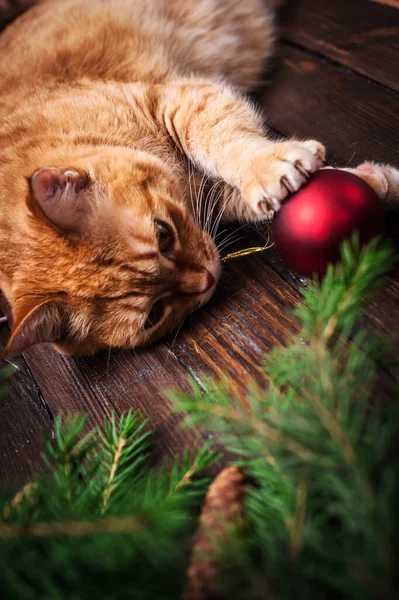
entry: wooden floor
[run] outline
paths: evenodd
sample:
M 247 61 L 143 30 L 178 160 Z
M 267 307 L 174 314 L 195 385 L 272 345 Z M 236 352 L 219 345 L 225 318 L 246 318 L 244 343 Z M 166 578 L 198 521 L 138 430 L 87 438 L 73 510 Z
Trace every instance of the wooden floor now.
M 149 418 L 156 433 L 157 455 L 173 454 L 184 445 L 191 445 L 197 434 L 176 428 L 179 419 L 171 410 L 164 391 L 170 388 L 187 389 L 187 373 L 198 379 L 203 373 L 231 375 L 239 388 L 252 378 L 263 380 L 259 367 L 263 356 L 277 344 L 282 344 L 295 325 L 290 315 L 292 307 L 300 300 L 301 287 L 305 282 L 289 270 L 273 250 L 266 253 L 227 263 L 219 291 L 209 305 L 186 323 L 179 335 L 145 351 L 131 352 L 116 351 L 111 354 L 76 360 L 61 357 L 49 346 L 38 347 L 13 360 L 18 370 L 10 380 L 7 398 L 0 406 L 0 478 L 12 479 L 19 483 L 30 477 L 39 459 L 41 430 L 52 431 L 52 420 L 58 412 L 88 412 L 93 425 L 114 410 L 118 413 L 136 407 Z M 272 77 L 257 94 L 258 101 L 265 108 L 273 128 L 284 136 L 313 137 L 327 144 L 329 161 L 340 166 L 356 165 L 367 158 L 399 165 L 399 0 L 291 0 L 281 14 L 281 42 Z M 383 330 L 391 335 L 399 332 L 399 271 L 395 271 L 384 291 L 367 312 L 364 326 Z M 398 240 L 399 218 L 392 215 L 388 232 Z M 250 244 L 254 234 L 250 232 L 240 243 L 242 247 Z M 3 326 L 2 337 L 8 335 Z

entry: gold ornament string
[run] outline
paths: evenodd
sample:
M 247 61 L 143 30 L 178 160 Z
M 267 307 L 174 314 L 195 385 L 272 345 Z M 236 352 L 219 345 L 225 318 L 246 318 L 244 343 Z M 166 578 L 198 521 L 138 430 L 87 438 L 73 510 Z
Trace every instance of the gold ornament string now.
M 220 260 L 223 262 L 226 262 L 233 259 L 245 256 L 259 252 L 262 252 L 270 249 L 274 246 L 274 242 L 270 243 L 270 226 L 268 223 L 267 232 L 267 240 L 265 246 L 247 248 L 234 252 L 228 254 Z

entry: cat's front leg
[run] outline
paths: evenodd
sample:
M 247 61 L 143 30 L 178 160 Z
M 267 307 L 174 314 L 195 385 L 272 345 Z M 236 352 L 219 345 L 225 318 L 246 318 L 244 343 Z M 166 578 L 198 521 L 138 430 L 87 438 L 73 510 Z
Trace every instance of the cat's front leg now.
M 292 140 L 275 142 L 267 138 L 261 119 L 249 102 L 226 87 L 193 80 L 160 87 L 160 101 L 162 120 L 175 144 L 203 171 L 212 176 L 219 177 L 239 191 L 228 201 L 236 203 L 230 210 L 238 217 L 255 219 L 267 218 L 271 210 L 276 211 L 287 197 L 301 187 L 310 175 L 321 167 L 324 161 L 325 150 L 322 144 L 313 140 L 302 141 Z

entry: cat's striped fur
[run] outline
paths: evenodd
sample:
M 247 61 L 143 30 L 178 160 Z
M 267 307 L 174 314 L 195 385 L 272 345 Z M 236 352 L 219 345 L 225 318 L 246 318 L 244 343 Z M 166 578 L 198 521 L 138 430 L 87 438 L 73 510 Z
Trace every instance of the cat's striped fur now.
M 324 147 L 314 140 L 270 142 L 261 118 L 240 93 L 256 86 L 272 50 L 275 34 L 273 9 L 277 2 L 254 0 L 42 0 L 0 35 L 0 283 L 11 307 L 14 325 L 6 352 L 17 353 L 33 344 L 49 341 L 67 353 L 91 353 L 102 348 L 145 345 L 171 332 L 186 314 L 205 303 L 213 293 L 221 270 L 216 246 L 198 219 L 200 208 L 193 203 L 191 179 L 196 182 L 198 172 L 222 184 L 207 212 L 226 220 L 262 220 L 324 163 Z M 397 172 L 371 166 L 362 171 L 381 194 L 397 185 Z M 197 170 L 191 178 L 190 165 Z

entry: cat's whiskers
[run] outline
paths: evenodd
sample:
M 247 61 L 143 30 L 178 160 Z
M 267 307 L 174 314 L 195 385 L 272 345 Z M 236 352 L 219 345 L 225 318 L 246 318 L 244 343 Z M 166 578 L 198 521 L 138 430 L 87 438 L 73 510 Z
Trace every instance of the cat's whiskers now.
M 234 237 L 227 242 L 222 241 L 220 245 L 218 246 L 217 247 L 218 252 L 221 253 L 227 249 L 228 247 L 237 242 L 240 241 L 246 237 L 245 235 L 240 235 L 242 236 L 238 236 Z
M 201 229 L 206 232 L 207 230 L 207 225 L 209 218 L 210 208 L 211 192 L 215 184 L 213 184 L 209 190 L 208 189 L 205 196 L 205 186 L 203 186 L 201 181 L 200 189 L 201 197 L 198 193 L 198 201 L 201 207 Z
M 212 226 L 210 232 L 211 237 L 214 239 L 222 218 L 227 206 L 228 202 L 230 199 L 233 193 L 233 191 L 232 191 L 226 201 L 221 203 L 221 205 L 220 209 Z M 223 186 L 220 193 L 219 194 L 217 200 L 218 203 L 220 199 L 220 198 L 224 193 L 224 186 Z
M 198 221 L 195 209 L 194 201 L 194 197 L 192 185 L 193 169 L 190 159 L 188 157 L 187 169 L 188 167 L 188 182 L 190 195 L 190 199 L 192 211 L 192 214 L 193 218 L 197 225 L 199 224 Z
M 193 218 L 198 227 L 201 227 L 201 217 L 200 213 L 198 200 L 196 192 L 195 177 L 195 170 L 192 162 L 188 159 L 188 179 L 190 194 L 191 205 Z
M 202 224 L 203 217 L 207 210 L 204 206 L 203 200 L 205 189 L 205 187 L 209 179 L 209 177 L 205 174 L 203 174 L 201 180 L 200 185 L 198 191 L 196 189 L 196 200 L 198 209 L 198 213 L 200 216 L 200 223 Z M 206 197 L 205 200 L 206 202 Z
M 187 316 L 183 318 L 176 330 L 175 334 L 171 343 L 167 349 L 167 354 L 164 365 L 165 369 L 167 365 L 171 355 L 175 356 L 173 352 L 173 348 L 176 342 L 176 340 L 183 326 L 186 321 L 188 314 Z
M 188 175 L 185 181 L 184 187 L 182 189 L 182 195 L 185 199 L 187 197 L 187 193 L 190 193 L 190 199 L 191 209 L 193 213 L 193 205 L 191 189 L 190 183 L 189 168 L 189 159 L 187 159 L 187 171 Z
M 207 202 L 206 207 L 206 220 L 203 227 L 204 231 L 209 232 L 212 221 L 213 214 L 219 200 L 220 194 L 216 195 L 217 189 L 220 184 L 220 181 L 216 181 L 212 186 L 209 191 L 206 198 Z
M 199 212 L 200 216 L 200 225 L 202 230 L 206 232 L 206 224 L 209 214 L 209 191 L 205 194 L 205 187 L 209 177 L 204 174 L 202 177 L 196 198 Z
M 215 186 L 213 194 L 213 201 L 212 212 L 210 216 L 210 220 L 208 229 L 211 236 L 213 238 L 212 233 L 215 229 L 214 225 L 220 214 L 220 209 L 223 208 L 220 204 L 220 200 L 223 195 L 224 183 L 220 181 Z M 217 214 L 215 220 L 215 211 L 218 210 Z M 224 208 L 223 211 L 224 213 Z
M 224 238 L 221 241 L 228 239 L 228 238 L 236 233 L 241 230 L 248 227 L 249 226 L 245 223 L 237 227 L 236 227 Z M 229 227 L 226 227 L 226 228 L 217 233 L 213 239 L 216 244 L 217 239 L 222 236 L 228 231 L 229 231 Z
M 198 227 L 202 228 L 202 215 L 200 198 L 197 190 L 195 169 L 193 165 L 190 166 L 192 170 L 190 180 L 192 182 L 193 206 L 193 211 L 195 215 L 195 220 Z M 200 188 L 202 184 L 202 180 L 201 179 Z M 203 174 L 203 179 L 205 176 Z
M 244 238 L 245 238 L 245 234 L 240 236 L 237 234 L 241 231 L 247 226 L 243 225 L 242 225 L 228 234 L 228 235 L 219 242 L 217 244 L 217 248 L 219 252 L 223 249 L 232 244 Z

